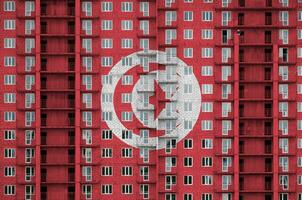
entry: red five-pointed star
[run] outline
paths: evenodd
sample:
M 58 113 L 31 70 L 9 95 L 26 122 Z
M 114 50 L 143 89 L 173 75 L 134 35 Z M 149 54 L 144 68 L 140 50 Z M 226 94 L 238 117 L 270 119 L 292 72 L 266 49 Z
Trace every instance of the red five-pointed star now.
M 166 96 L 165 92 L 157 82 L 158 81 L 154 80 L 154 84 L 155 94 L 151 96 L 150 97 L 149 102 L 150 100 L 150 104 L 154 105 L 155 110 L 154 111 L 154 120 L 157 119 L 158 116 L 166 106 L 166 102 L 170 102 L 170 99 L 167 99 Z M 162 101 L 158 102 L 158 100 L 159 99 Z

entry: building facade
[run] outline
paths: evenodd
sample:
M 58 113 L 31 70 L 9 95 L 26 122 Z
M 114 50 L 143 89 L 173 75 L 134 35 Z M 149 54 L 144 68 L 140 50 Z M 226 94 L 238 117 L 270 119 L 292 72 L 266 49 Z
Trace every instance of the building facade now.
M 302 200 L 302 0 L 2 0 L 0 4 L 0 80 L 1 84 L 0 97 L 0 200 L 97 200 L 134 200 Z

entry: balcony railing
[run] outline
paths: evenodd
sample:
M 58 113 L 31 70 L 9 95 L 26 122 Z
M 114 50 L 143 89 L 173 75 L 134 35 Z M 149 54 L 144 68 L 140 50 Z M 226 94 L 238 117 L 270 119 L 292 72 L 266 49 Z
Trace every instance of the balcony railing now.
M 75 161 L 75 155 L 68 155 L 68 163 L 74 163 Z

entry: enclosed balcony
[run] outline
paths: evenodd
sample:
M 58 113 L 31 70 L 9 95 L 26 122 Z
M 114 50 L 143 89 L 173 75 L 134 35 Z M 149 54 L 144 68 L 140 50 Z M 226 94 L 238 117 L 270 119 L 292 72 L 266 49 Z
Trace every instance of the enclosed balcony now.
M 74 54 L 75 48 L 75 43 L 74 39 L 69 39 L 54 37 L 49 38 L 45 39 L 41 39 L 41 54 L 45 56 L 46 55 L 70 55 Z
M 45 18 L 48 17 L 55 17 L 53 16 L 60 17 L 66 17 L 68 16 L 73 17 L 75 14 L 75 5 L 74 1 L 69 1 L 71 0 L 66 1 L 65 0 L 61 1 L 56 1 L 56 3 L 51 2 L 53 1 L 41 2 L 40 8 L 41 16 Z
M 68 128 L 75 125 L 75 115 L 73 111 L 63 112 L 59 115 L 57 115 L 57 111 L 46 111 L 45 113 L 41 113 L 41 126 L 44 128 Z
M 41 77 L 41 90 L 46 91 L 64 91 L 73 90 L 75 86 L 75 82 L 74 77 L 73 75 L 69 75 L 67 76 L 63 74 L 62 75 L 54 74 L 49 74 L 49 75 Z
M 63 165 L 61 166 L 73 164 L 75 161 L 75 150 L 71 148 L 72 149 L 59 148 L 61 149 L 56 148 L 52 148 L 44 149 L 45 148 L 41 149 L 41 164 L 44 165 Z M 61 156 L 59 157 L 56 155 L 60 154 Z M 63 180 L 67 180 L 67 178 Z

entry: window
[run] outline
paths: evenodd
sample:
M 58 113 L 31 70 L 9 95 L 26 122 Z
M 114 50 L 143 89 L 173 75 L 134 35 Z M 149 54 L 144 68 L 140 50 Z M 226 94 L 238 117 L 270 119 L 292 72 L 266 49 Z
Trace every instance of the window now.
M 280 29 L 279 32 L 279 39 L 282 40 L 283 45 L 284 44 L 288 44 L 289 36 L 289 30 L 285 29 Z
M 211 139 L 202 139 L 201 142 L 201 148 L 204 149 L 212 149 L 213 147 L 213 140 Z
M 229 149 L 231 149 L 232 144 L 232 140 L 230 139 L 222 139 L 222 152 L 223 154 L 227 154 Z
M 185 139 L 184 142 L 184 148 L 187 149 L 192 149 L 193 147 L 193 140 L 191 139 Z
M 131 158 L 132 156 L 132 148 L 123 148 L 121 151 L 121 157 L 124 158 Z
M 30 35 L 35 28 L 35 21 L 33 20 L 25 20 L 25 33 L 26 35 Z
M 201 160 L 201 166 L 204 167 L 212 167 L 213 164 L 212 157 L 202 157 Z
M 149 16 L 149 2 L 140 2 L 140 12 L 144 13 L 143 14 L 143 16 Z
M 4 103 L 16 103 L 16 94 L 14 93 L 4 93 Z
M 123 166 L 121 169 L 121 175 L 124 176 L 132 176 L 133 174 L 133 172 L 132 167 L 128 166 Z
M 25 126 L 32 126 L 32 125 L 35 120 L 35 112 L 27 112 L 29 111 L 25 112 Z
M 213 76 L 213 67 L 211 66 L 202 66 L 201 71 L 201 75 L 204 76 Z
M 13 11 L 15 11 L 15 1 L 4 1 L 4 8 L 3 6 L 4 10 L 4 11 L 8 12 Z
M 5 56 L 4 59 L 4 66 L 7 67 L 14 67 L 16 64 L 16 58 L 12 56 Z
M 4 20 L 4 30 L 15 30 L 16 27 L 15 20 Z
M 12 111 L 5 111 L 4 114 L 4 121 L 7 122 L 12 122 L 16 120 L 16 113 Z
M 193 21 L 193 12 L 191 11 L 184 11 L 184 21 Z
M 177 17 L 177 15 L 176 11 L 166 11 L 165 14 L 165 25 L 167 26 L 171 26 L 173 21 L 176 21 Z
M 92 76 L 90 75 L 83 75 L 82 78 L 82 85 L 84 85 L 86 90 L 91 90 L 92 88 Z
M 231 21 L 231 17 L 232 13 L 231 11 L 223 11 L 222 14 L 222 24 L 220 25 L 224 26 L 228 26 L 230 21 Z
M 193 157 L 184 157 L 184 167 L 192 167 L 193 165 Z
M 211 102 L 202 102 L 201 104 L 201 108 L 202 112 L 213 112 L 213 103 Z
M 289 15 L 288 11 L 280 11 L 279 14 L 279 20 L 282 24 L 284 26 L 288 26 L 289 24 Z M 299 21 L 299 16 L 301 16 L 299 13 L 301 12 L 298 12 L 298 19 Z
M 84 130 L 86 129 L 82 130 L 82 139 L 84 140 L 86 145 L 91 145 L 92 143 L 92 130 Z
M 302 175 L 298 175 L 297 178 L 297 183 L 298 185 L 302 185 Z
M 110 148 L 103 148 L 102 150 L 101 148 L 102 155 L 101 153 L 102 157 L 103 158 L 111 158 L 113 154 L 112 149 Z
M 122 85 L 132 85 L 133 83 L 133 76 L 131 75 L 123 75 L 122 80 Z
M 213 12 L 211 11 L 203 11 L 202 14 L 202 21 L 212 21 L 213 19 Z
M 101 169 L 101 175 L 104 176 L 112 176 L 113 174 L 113 170 L 111 166 L 102 166 Z
M 187 58 L 193 58 L 193 48 L 184 48 L 184 57 Z
M 111 2 L 102 2 L 101 5 L 101 11 L 104 12 L 112 12 L 113 10 L 113 3 Z
M 205 175 L 201 177 L 201 184 L 204 185 L 212 185 L 213 183 L 212 184 L 213 180 L 212 176 L 209 175 Z
M 201 200 L 212 200 L 212 194 L 208 193 L 203 193 L 201 196 Z M 221 198 L 223 199 L 221 200 L 231 200 L 229 199 Z
M 86 16 L 92 16 L 92 2 L 82 2 L 82 12 L 84 12 Z
M 122 187 L 122 194 L 132 194 L 132 185 L 130 184 L 123 184 Z
M 201 34 L 201 38 L 205 40 L 213 39 L 213 29 L 202 29 Z
M 16 157 L 16 153 L 14 148 L 5 148 L 4 151 L 4 157 L 7 158 L 15 158 Z
M 204 58 L 212 58 L 213 56 L 213 48 L 202 48 L 202 52 L 201 57 Z
M 147 20 L 140 20 L 140 31 L 141 29 L 144 35 L 148 35 L 149 33 L 149 21 Z M 143 3 L 145 2 L 140 2 Z
M 193 183 L 193 176 L 191 175 L 187 175 L 185 176 L 184 177 L 184 185 L 192 185 Z
M 5 167 L 4 168 L 4 176 L 7 177 L 11 177 L 15 176 L 16 172 L 15 167 L 11 166 L 7 166 Z
M 111 85 L 112 83 L 112 75 L 102 75 L 102 84 L 105 85 Z
M 15 140 L 16 138 L 16 134 L 15 130 L 5 130 L 4 133 L 4 140 Z
M 92 51 L 92 39 L 82 39 L 82 48 L 85 49 L 85 53 L 91 53 Z
M 31 16 L 31 13 L 35 11 L 35 2 L 33 1 L 25 1 L 25 16 Z
M 82 122 L 84 122 L 86 126 L 90 126 L 88 127 L 92 126 L 92 112 L 88 111 L 84 111 L 83 113 L 82 111 Z
M 103 184 L 105 185 L 102 185 L 101 189 L 102 187 L 102 194 L 108 194 L 106 195 L 111 194 L 112 194 L 113 186 L 108 184 Z
M 15 38 L 4 38 L 4 48 L 15 48 L 16 46 L 16 42 Z
M 191 130 L 193 128 L 193 124 L 191 120 L 184 120 L 184 129 L 187 130 Z
M 297 50 L 297 56 L 298 58 L 302 58 L 302 48 L 300 47 L 298 47 Z
M 25 101 L 24 105 L 25 103 L 25 108 L 32 108 L 32 104 L 35 103 L 35 94 L 33 93 L 25 93 Z
M 133 30 L 133 21 L 131 20 L 122 20 L 121 23 L 121 30 Z
M 133 115 L 133 113 L 131 112 L 122 112 L 122 121 L 132 121 Z
M 16 193 L 15 189 L 16 191 L 15 185 L 5 185 L 4 188 L 4 195 L 15 195 L 15 191 Z
M 92 197 L 92 185 L 82 185 L 82 193 L 86 198 L 87 199 L 91 199 Z
M 35 39 L 31 38 L 26 38 L 25 41 L 25 53 L 33 53 L 32 50 L 34 47 L 35 49 Z
M 85 181 L 92 181 L 92 167 L 90 166 L 83 166 L 82 169 L 82 176 L 86 177 L 85 178 Z
M 102 121 L 112 121 L 112 112 L 110 111 L 103 111 L 102 114 Z
M 121 42 L 121 48 L 124 49 L 129 49 L 133 48 L 133 40 L 131 39 L 122 39 Z
M 189 40 L 193 39 L 193 29 L 184 29 L 184 36 L 183 36 L 185 40 Z
M 130 93 L 122 93 L 122 103 L 131 103 L 132 101 L 132 94 Z
M 4 85 L 15 85 L 16 84 L 15 75 L 4 75 Z
M 112 131 L 110 130 L 102 130 L 102 139 L 105 140 L 111 140 L 112 138 Z
M 113 58 L 108 56 L 105 56 L 101 57 L 101 66 L 104 67 L 111 67 L 113 64 Z
M 302 21 L 302 11 L 298 11 L 298 21 Z
M 113 48 L 113 40 L 108 38 L 105 38 L 101 40 L 101 47 L 105 49 L 112 48 Z
M 189 194 L 185 193 L 184 196 L 184 200 L 193 200 L 193 194 Z
M 302 39 L 302 29 L 298 29 L 297 32 L 297 39 L 300 40 Z
M 211 84 L 202 84 L 202 94 L 213 94 L 213 85 Z
M 201 129 L 204 130 L 213 130 L 213 121 L 211 120 L 202 120 L 201 122 L 202 126 Z
M 133 3 L 131 2 L 122 2 L 121 5 L 121 11 L 124 12 L 132 12 L 133 8 Z
M 112 30 L 113 28 L 113 21 L 111 20 L 102 20 L 101 23 L 101 30 Z
M 92 57 L 83 57 L 82 60 L 82 66 L 84 67 L 86 72 L 91 72 L 92 70 Z

